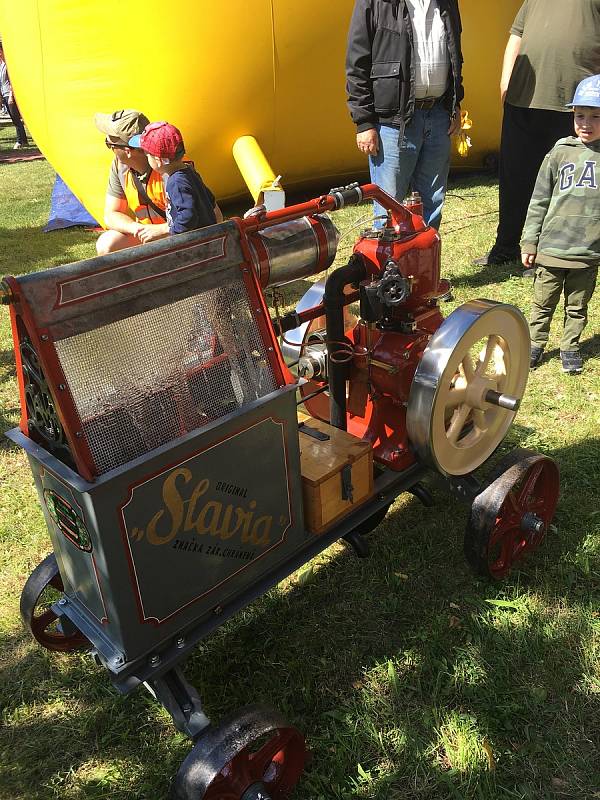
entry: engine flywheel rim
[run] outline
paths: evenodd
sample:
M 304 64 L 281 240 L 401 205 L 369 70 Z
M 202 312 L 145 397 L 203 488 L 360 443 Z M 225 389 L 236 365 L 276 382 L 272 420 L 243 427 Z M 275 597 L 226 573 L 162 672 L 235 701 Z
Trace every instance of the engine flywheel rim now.
M 407 412 L 408 436 L 419 458 L 443 474 L 457 476 L 468 474 L 483 464 L 500 444 L 512 423 L 525 389 L 528 376 L 530 341 L 527 323 L 522 313 L 514 306 L 487 300 L 473 300 L 455 309 L 432 336 L 416 371 L 410 393 Z

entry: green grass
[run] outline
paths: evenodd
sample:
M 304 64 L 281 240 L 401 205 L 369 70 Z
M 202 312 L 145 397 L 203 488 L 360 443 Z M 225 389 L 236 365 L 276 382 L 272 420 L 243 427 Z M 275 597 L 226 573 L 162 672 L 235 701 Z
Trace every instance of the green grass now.
M 468 509 L 439 492 L 437 508 L 425 509 L 412 497 L 401 497 L 371 539 L 372 557 L 359 561 L 342 545 L 333 546 L 302 571 L 248 607 L 201 644 L 187 663 L 186 675 L 198 687 L 214 720 L 251 701 L 274 705 L 305 733 L 314 757 L 294 795 L 299 800 L 366 798 L 385 800 L 600 798 L 600 512 L 598 475 L 600 415 L 599 303 L 593 298 L 585 345 L 586 369 L 579 379 L 562 376 L 557 356 L 560 313 L 553 328 L 549 360 L 531 376 L 526 398 L 502 451 L 519 444 L 555 456 L 561 468 L 562 494 L 554 529 L 542 549 L 501 585 L 475 580 L 464 563 L 461 543 Z M 30 571 L 50 549 L 26 458 L 5 441 L 0 446 L 0 559 L 3 580 L 0 601 L 0 694 L 3 712 L 0 733 L 0 799 L 5 800 L 162 799 L 189 745 L 174 729 L 167 714 L 141 690 L 124 699 L 113 690 L 105 674 L 84 655 L 53 655 L 34 645 L 19 626 L 19 592 Z M 497 188 L 489 179 L 465 178 L 452 185 L 443 230 L 443 273 L 454 282 L 456 301 L 443 311 L 478 296 L 514 302 L 528 314 L 532 283 L 519 278 L 517 266 L 474 269 L 469 260 L 487 250 L 496 224 Z M 42 234 L 53 176 L 46 162 L 0 165 L 0 273 L 18 274 L 93 255 L 93 235 L 82 231 Z M 0 308 L 0 421 L 4 429 L 17 424 L 18 402 L 7 308 Z M 337 214 L 338 225 L 347 230 L 365 212 L 362 208 Z M 340 248 L 341 258 L 349 253 L 355 232 L 349 231 Z

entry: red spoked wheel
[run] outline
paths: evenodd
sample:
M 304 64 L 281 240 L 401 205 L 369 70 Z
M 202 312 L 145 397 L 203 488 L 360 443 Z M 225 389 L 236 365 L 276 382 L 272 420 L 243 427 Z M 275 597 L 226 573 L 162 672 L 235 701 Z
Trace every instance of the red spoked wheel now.
M 52 610 L 51 605 L 59 600 L 64 588 L 54 553 L 51 553 L 35 568 L 24 585 L 20 601 L 20 613 L 24 625 L 39 644 L 51 651 L 68 652 L 89 646 L 89 641 L 80 631 L 73 627 L 71 631 L 63 627 L 56 613 Z
M 277 712 L 256 706 L 249 706 L 225 720 L 217 727 L 211 727 L 203 732 L 175 777 L 171 794 L 172 800 L 282 800 L 289 797 L 300 777 L 306 761 L 306 750 L 304 738 L 296 728 L 288 724 Z
M 465 533 L 464 546 L 466 559 L 477 574 L 498 580 L 507 576 L 516 562 L 520 561 L 525 555 L 539 547 L 546 534 L 555 512 L 559 495 L 559 474 L 557 464 L 552 458 L 524 449 L 516 449 L 500 462 L 488 485 L 474 500 Z

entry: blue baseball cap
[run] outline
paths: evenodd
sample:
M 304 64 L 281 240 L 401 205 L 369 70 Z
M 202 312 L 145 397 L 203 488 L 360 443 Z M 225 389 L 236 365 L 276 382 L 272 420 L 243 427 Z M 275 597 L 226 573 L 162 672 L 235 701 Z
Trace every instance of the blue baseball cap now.
M 137 134 L 130 138 L 128 142 L 128 145 L 133 148 L 141 149 L 141 142 L 142 134 Z
M 600 107 L 600 75 L 593 75 L 582 80 L 577 87 L 572 102 L 566 105 L 568 107 L 580 106 L 595 107 Z

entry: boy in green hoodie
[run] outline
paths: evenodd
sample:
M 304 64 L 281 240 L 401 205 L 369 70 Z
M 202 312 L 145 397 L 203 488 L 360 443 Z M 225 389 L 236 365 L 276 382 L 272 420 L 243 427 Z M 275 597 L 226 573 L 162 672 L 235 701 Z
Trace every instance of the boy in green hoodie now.
M 531 347 L 530 368 L 534 369 L 540 365 L 549 335 L 550 324 L 557 305 L 563 292 L 565 312 L 560 354 L 563 372 L 570 374 L 582 373 L 583 364 L 578 344 L 587 322 L 587 308 L 595 288 L 600 258 L 600 75 L 593 75 L 581 81 L 569 106 L 573 108 L 575 135 L 559 140 L 545 158 L 540 169 L 529 206 L 521 241 L 522 262 L 525 269 L 535 266 L 534 295 L 530 321 Z

